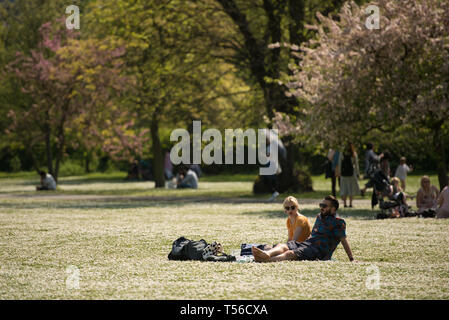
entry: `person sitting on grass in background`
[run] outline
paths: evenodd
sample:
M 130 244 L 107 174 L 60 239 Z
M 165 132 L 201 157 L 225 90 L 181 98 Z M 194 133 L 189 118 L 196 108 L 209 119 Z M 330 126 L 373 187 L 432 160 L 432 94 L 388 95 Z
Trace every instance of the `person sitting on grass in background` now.
M 436 218 L 449 218 L 449 187 L 447 184 L 446 186 L 441 192 L 439 196 L 437 201 L 439 208 L 437 209 L 437 213 Z M 449 177 L 448 179 L 448 185 L 449 183 Z
M 299 242 L 305 241 L 310 235 L 311 231 L 311 227 L 307 218 L 303 215 L 299 213 L 299 204 L 297 199 L 292 196 L 288 196 L 283 203 L 284 209 L 288 217 L 286 222 L 288 233 L 288 242 L 293 240 Z
M 439 196 L 439 191 L 437 187 L 431 184 L 430 177 L 426 175 L 422 177 L 420 182 L 421 188 L 418 190 L 416 198 L 416 205 L 418 209 L 418 213 L 422 213 L 426 211 L 436 209 L 438 196 Z
M 350 247 L 346 237 L 346 224 L 344 220 L 336 216 L 339 205 L 338 200 L 332 196 L 326 196 L 320 206 L 320 212 L 317 216 L 315 223 L 312 229 L 312 234 L 307 240 L 300 242 L 294 240 L 289 241 L 285 244 L 278 244 L 273 248 L 266 251 L 261 250 L 256 247 L 252 247 L 252 252 L 256 262 L 272 262 L 290 260 L 330 260 L 334 251 L 341 241 L 350 261 L 354 261 Z
M 40 186 L 36 186 L 36 190 L 38 191 L 49 190 L 56 190 L 56 182 L 52 176 L 51 174 L 47 173 L 44 171 L 40 171 L 39 174 L 40 174 L 41 184 Z
M 407 205 L 406 199 L 406 195 L 403 191 L 400 185 L 400 179 L 397 177 L 393 177 L 391 180 L 392 185 L 391 192 L 391 197 L 401 202 L 401 204 Z
M 400 163 L 397 168 L 395 172 L 395 177 L 399 178 L 401 183 L 401 187 L 404 192 L 405 192 L 406 187 L 406 183 L 407 173 L 412 171 L 413 170 L 413 166 L 412 165 L 408 166 L 406 163 L 406 159 L 405 157 L 401 157 L 400 159 Z
M 179 175 L 177 181 L 177 188 L 188 188 L 197 189 L 198 187 L 198 178 L 195 172 L 185 166 L 181 166 L 179 171 Z

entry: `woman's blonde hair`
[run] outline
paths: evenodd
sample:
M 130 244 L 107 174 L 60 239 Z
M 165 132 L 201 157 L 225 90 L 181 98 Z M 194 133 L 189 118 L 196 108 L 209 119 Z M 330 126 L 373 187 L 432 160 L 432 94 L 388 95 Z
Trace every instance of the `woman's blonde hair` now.
M 393 177 L 391 180 L 392 184 L 397 183 L 398 187 L 397 186 L 398 190 L 398 191 L 402 191 L 402 189 L 400 185 L 400 179 L 397 177 Z
M 424 183 L 425 181 L 429 181 L 430 184 L 430 180 L 429 176 L 425 175 L 423 176 L 422 177 L 420 183 L 421 186 L 424 191 L 425 187 L 424 189 Z
M 283 203 L 283 207 L 284 206 L 288 203 L 294 203 L 295 207 L 299 209 L 299 205 L 298 201 L 295 197 L 291 196 L 287 196 L 289 197 L 286 197 Z
M 398 177 L 394 177 L 391 179 L 392 183 L 397 182 L 399 184 L 400 183 L 400 179 Z

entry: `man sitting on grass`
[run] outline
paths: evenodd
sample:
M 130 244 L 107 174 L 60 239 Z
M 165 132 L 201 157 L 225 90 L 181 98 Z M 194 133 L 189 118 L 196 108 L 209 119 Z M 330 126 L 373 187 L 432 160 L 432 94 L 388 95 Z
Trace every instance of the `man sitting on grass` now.
M 188 188 L 197 189 L 198 187 L 198 177 L 195 171 L 185 166 L 181 166 L 179 170 L 178 181 L 177 188 Z
M 40 186 L 36 186 L 36 190 L 38 191 L 47 190 L 56 190 L 56 183 L 52 175 L 44 171 L 40 171 L 39 173 L 41 178 L 41 184 Z
M 331 256 L 338 245 L 341 241 L 350 261 L 354 261 L 350 247 L 346 237 L 346 224 L 344 220 L 335 216 L 339 206 L 338 200 L 332 196 L 326 196 L 324 200 L 320 205 L 321 213 L 317 215 L 315 223 L 313 227 L 311 236 L 303 242 L 289 241 L 285 244 L 279 244 L 267 251 L 262 251 L 256 247 L 252 247 L 252 252 L 256 262 L 271 262 L 289 260 L 330 260 Z

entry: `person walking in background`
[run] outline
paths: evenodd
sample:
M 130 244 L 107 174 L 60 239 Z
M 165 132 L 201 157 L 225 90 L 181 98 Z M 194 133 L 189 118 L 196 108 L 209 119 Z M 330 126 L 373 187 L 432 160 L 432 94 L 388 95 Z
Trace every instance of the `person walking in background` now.
M 361 189 L 361 196 L 364 197 L 366 190 L 373 187 L 373 183 L 372 179 L 376 170 L 378 169 L 378 165 L 383 155 L 384 154 L 377 155 L 374 151 L 374 145 L 371 143 L 367 143 L 366 146 L 365 158 L 364 179 L 369 179 L 369 180 L 365 185 L 363 189 Z
M 397 168 L 395 172 L 395 177 L 399 178 L 401 185 L 402 190 L 405 191 L 406 187 L 406 183 L 407 173 L 412 171 L 413 170 L 413 166 L 412 165 L 408 166 L 406 163 L 406 159 L 405 157 L 401 157 L 400 159 L 400 163 Z
M 279 159 L 273 159 L 273 164 L 276 169 L 276 173 L 272 175 L 268 175 L 264 176 L 266 182 L 269 189 L 272 194 L 268 200 L 268 202 L 272 202 L 278 197 L 280 193 L 278 192 L 279 186 L 278 176 L 282 173 L 282 170 L 279 161 Z M 269 158 L 270 155 L 271 149 L 271 141 L 268 135 L 266 138 L 266 154 Z M 266 166 L 268 167 L 272 164 L 269 161 Z
M 379 155 L 376 154 L 373 149 L 374 149 L 374 145 L 371 143 L 367 143 L 366 145 L 365 160 L 364 179 L 368 179 L 371 178 L 371 174 L 370 170 L 375 163 L 379 163 L 382 156 L 383 156 L 383 152 Z
M 368 170 L 365 172 L 368 174 L 369 180 L 361 191 L 362 198 L 363 197 L 367 189 L 373 187 L 375 183 L 374 177 L 376 173 L 380 171 L 384 175 L 385 179 L 390 180 L 390 168 L 389 161 L 391 158 L 391 154 L 387 150 L 383 152 L 376 158 L 371 158 Z
M 336 194 L 336 186 L 337 178 L 335 173 L 336 167 L 337 166 L 340 153 L 338 150 L 330 149 L 329 150 L 327 155 L 326 170 L 325 178 L 331 178 L 331 186 L 332 194 L 335 198 Z M 339 177 L 338 180 L 340 182 Z
M 381 155 L 380 161 L 379 168 L 388 179 L 390 179 L 391 175 L 390 165 L 391 155 L 389 152 L 390 151 L 385 150 Z
M 350 142 L 344 152 L 340 155 L 336 169 L 336 176 L 340 178 L 340 193 L 344 203 L 344 207 L 348 207 L 347 204 L 347 199 L 349 196 L 349 207 L 353 207 L 352 203 L 354 195 L 359 195 L 360 193 L 358 182 L 359 174 L 358 157 L 354 147 Z
M 51 174 L 47 173 L 44 171 L 40 171 L 39 174 L 40 174 L 41 184 L 40 186 L 36 186 L 36 190 L 38 191 L 49 190 L 56 190 L 56 182 Z

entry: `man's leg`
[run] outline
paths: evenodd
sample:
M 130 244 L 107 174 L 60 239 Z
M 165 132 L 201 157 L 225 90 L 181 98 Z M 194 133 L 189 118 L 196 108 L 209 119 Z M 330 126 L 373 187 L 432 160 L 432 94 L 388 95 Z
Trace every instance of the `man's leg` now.
M 261 250 L 256 247 L 252 246 L 252 252 L 254 257 L 256 261 L 261 262 L 266 262 L 272 257 L 274 257 L 282 254 L 289 250 L 288 246 L 285 244 L 278 244 L 273 248 L 267 251 L 265 251 Z
M 289 250 L 279 255 L 271 257 L 269 261 L 270 262 L 274 262 L 290 260 L 298 260 L 298 258 L 295 253 L 291 250 Z
M 190 184 L 186 183 L 182 183 L 177 187 L 181 189 L 186 188 L 192 188 L 192 186 Z
M 279 244 L 274 247 L 266 251 L 265 252 L 270 256 L 268 257 L 273 257 L 281 254 L 289 250 L 288 246 L 285 244 Z

